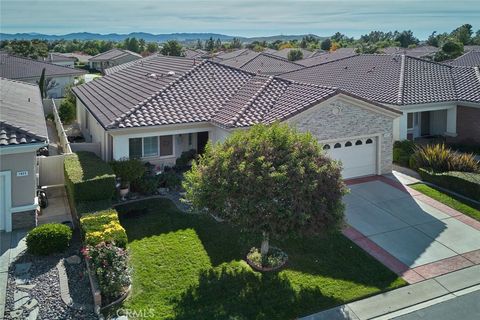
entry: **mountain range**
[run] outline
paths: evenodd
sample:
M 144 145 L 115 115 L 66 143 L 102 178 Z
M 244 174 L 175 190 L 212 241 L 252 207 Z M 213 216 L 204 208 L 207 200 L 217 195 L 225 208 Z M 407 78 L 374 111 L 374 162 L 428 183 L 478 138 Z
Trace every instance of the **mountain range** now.
M 0 33 L 0 40 L 30 40 L 34 39 L 51 40 L 75 40 L 99 40 L 122 41 L 126 38 L 130 37 L 141 38 L 148 42 L 164 42 L 170 40 L 176 40 L 182 42 L 189 42 L 198 40 L 206 40 L 210 38 L 216 39 L 218 38 L 223 41 L 229 41 L 235 37 L 240 39 L 242 42 L 265 41 L 288 40 L 301 39 L 306 35 L 279 35 L 260 37 L 241 37 L 215 33 L 181 33 L 159 34 L 154 34 L 142 32 L 134 32 L 127 34 L 122 34 L 114 33 L 106 34 L 82 32 L 59 35 L 52 35 L 37 33 L 18 33 L 12 34 L 4 33 Z M 314 35 L 310 35 L 321 39 L 325 38 Z

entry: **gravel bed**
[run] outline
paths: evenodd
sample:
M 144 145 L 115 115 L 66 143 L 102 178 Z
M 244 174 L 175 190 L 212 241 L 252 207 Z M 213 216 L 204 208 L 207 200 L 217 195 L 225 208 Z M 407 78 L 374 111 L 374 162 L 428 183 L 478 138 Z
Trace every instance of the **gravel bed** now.
M 71 247 L 65 254 L 42 257 L 34 256 L 24 252 L 19 255 L 16 260 L 11 263 L 9 270 L 6 298 L 5 315 L 5 319 L 28 319 L 30 311 L 24 309 L 22 314 L 17 317 L 11 317 L 10 312 L 14 310 L 14 294 L 18 294 L 24 292 L 28 294 L 30 299 L 34 299 L 38 301 L 38 316 L 31 319 L 98 319 L 93 310 L 93 301 L 88 280 L 83 261 L 77 265 L 70 265 L 66 262 L 64 263 L 67 273 L 71 298 L 75 302 L 88 305 L 84 310 L 76 310 L 66 305 L 61 298 L 58 271 L 56 267 L 60 259 L 68 257 L 74 254 L 79 254 L 80 244 L 78 235 L 75 231 Z M 33 288 L 22 288 L 21 284 L 16 283 L 15 276 L 15 265 L 21 263 L 31 263 L 29 270 L 29 277 L 28 285 L 34 285 Z

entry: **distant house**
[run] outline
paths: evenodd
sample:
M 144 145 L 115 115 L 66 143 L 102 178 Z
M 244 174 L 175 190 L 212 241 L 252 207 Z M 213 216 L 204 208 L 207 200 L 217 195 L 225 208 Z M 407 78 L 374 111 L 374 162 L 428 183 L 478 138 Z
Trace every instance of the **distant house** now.
M 432 46 L 426 45 L 422 45 L 424 46 L 419 46 L 411 48 L 391 47 L 389 47 L 382 49 L 382 53 L 389 54 L 404 54 L 413 57 L 425 59 L 430 60 L 432 60 L 435 54 L 439 51 L 440 51 L 440 48 Z
M 13 229 L 34 227 L 36 223 L 36 212 L 38 204 L 36 196 L 37 178 L 37 170 L 36 153 L 38 149 L 48 145 L 47 131 L 39 87 L 35 84 L 0 78 L 0 193 L 0 231 L 9 231 Z
M 207 58 L 208 56 L 208 52 L 200 49 L 192 49 L 186 48 L 183 53 L 183 55 L 184 57 L 193 59 L 194 58 Z
M 317 54 L 316 53 L 316 52 L 311 51 L 301 48 L 283 48 L 285 49 L 277 50 L 271 50 L 267 52 L 267 53 L 286 59 L 288 59 L 288 54 L 293 50 L 299 50 L 301 51 L 303 55 L 303 59 L 309 58 Z
M 75 78 L 79 77 L 83 77 L 86 71 L 58 65 L 46 62 L 15 56 L 5 53 L 0 53 L 0 77 L 36 84 L 39 82 L 43 69 L 45 69 L 46 89 L 47 98 L 59 98 L 64 96 L 65 92 L 65 87 L 74 83 Z
M 307 67 L 316 65 L 328 62 L 346 58 L 351 57 L 357 55 L 354 48 L 338 48 L 337 50 L 329 52 L 330 51 L 321 51 L 317 52 L 313 55 L 308 58 L 305 58 L 294 62 Z
M 101 53 L 90 58 L 88 61 L 90 69 L 93 69 L 102 72 L 104 72 L 105 69 L 135 60 L 141 59 L 142 57 L 141 55 L 131 51 L 122 49 L 115 48 L 102 53 Z
M 76 59 L 74 57 L 70 57 L 59 53 L 49 53 L 47 58 L 39 58 L 39 60 L 57 65 L 73 68 L 74 68 Z
M 480 67 L 480 50 L 473 50 L 468 52 L 467 52 L 462 55 L 459 57 L 449 62 L 450 65 L 457 66 L 479 67 Z

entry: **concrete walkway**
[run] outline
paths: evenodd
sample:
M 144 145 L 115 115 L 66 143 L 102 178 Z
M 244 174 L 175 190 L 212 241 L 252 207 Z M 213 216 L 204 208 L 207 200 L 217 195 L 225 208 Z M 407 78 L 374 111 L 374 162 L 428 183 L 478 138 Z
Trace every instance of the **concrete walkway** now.
M 386 320 L 400 317 L 400 319 L 420 319 L 418 318 L 402 318 L 403 315 L 411 314 L 419 310 L 425 309 L 437 304 L 453 299 L 466 294 L 480 290 L 480 266 L 475 266 L 440 276 L 411 285 L 371 297 L 334 308 L 302 318 L 300 320 L 341 320 L 350 319 L 355 320 L 378 319 Z M 472 308 L 472 312 L 478 312 L 478 303 Z M 478 319 L 476 318 L 461 317 L 459 318 L 448 318 L 451 319 Z M 423 317 L 422 319 L 439 319 L 437 318 Z
M 349 226 L 344 230 L 344 234 L 370 254 L 410 283 L 414 283 L 450 272 L 475 265 L 480 264 L 480 222 L 475 220 L 424 195 L 398 182 L 385 177 L 370 177 L 347 181 L 352 192 L 344 197 L 346 205 L 346 219 Z

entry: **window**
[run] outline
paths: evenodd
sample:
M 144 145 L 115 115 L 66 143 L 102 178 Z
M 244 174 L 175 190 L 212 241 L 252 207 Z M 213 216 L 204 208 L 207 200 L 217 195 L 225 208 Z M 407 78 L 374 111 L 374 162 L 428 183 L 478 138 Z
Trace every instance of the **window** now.
M 334 148 L 341 148 L 341 144 L 340 143 L 336 143 L 334 146 Z
M 361 140 L 357 140 L 355 143 L 355 145 L 362 145 L 362 141 Z
M 413 125 L 414 115 L 413 113 L 408 113 L 407 116 L 407 129 L 413 129 Z
M 369 138 L 369 139 L 366 140 L 366 144 L 372 144 L 373 142 L 373 140 Z
M 327 150 L 330 149 L 330 145 L 327 144 L 323 146 L 323 150 Z
M 160 156 L 169 156 L 173 155 L 173 136 L 171 135 L 167 135 L 169 136 L 160 136 Z
M 141 158 L 142 156 L 142 138 L 130 138 L 129 141 L 129 157 L 133 159 L 134 158 Z
M 143 157 L 151 157 L 158 156 L 158 138 L 159 137 L 156 136 L 152 137 L 147 137 L 143 138 Z
M 85 128 L 88 129 L 89 129 L 89 114 L 86 108 L 85 109 Z
M 353 145 L 352 144 L 350 141 L 348 141 L 345 143 L 345 147 L 349 147 Z

